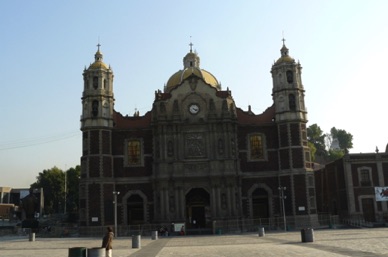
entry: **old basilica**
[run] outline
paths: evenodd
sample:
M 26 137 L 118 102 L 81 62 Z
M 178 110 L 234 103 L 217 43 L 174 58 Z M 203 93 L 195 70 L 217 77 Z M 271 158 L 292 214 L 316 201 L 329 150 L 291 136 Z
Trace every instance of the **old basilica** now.
M 279 57 L 271 69 L 273 84 L 272 94 L 273 104 L 260 114 L 255 114 L 249 109 L 245 111 L 235 105 L 231 91 L 223 89 L 215 76 L 201 67 L 199 57 L 190 44 L 189 52 L 183 57 L 183 68 L 171 75 L 163 89 L 156 91 L 152 109 L 143 115 L 124 116 L 114 109 L 114 76 L 112 68 L 105 64 L 99 45 L 93 62 L 83 73 L 84 84 L 83 88 L 81 124 L 83 145 L 82 149 L 80 191 L 80 227 L 113 225 L 116 217 L 119 225 L 143 224 L 184 223 L 190 228 L 194 220 L 197 227 L 211 228 L 214 221 L 225 220 L 270 218 L 284 216 L 297 222 L 315 222 L 317 218 L 314 178 L 306 134 L 307 113 L 304 100 L 305 92 L 301 77 L 302 66 L 293 59 L 283 41 Z

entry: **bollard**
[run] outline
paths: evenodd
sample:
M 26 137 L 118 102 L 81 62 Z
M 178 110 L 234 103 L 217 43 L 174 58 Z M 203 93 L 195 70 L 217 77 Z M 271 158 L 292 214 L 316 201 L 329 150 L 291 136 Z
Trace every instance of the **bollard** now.
M 35 233 L 30 232 L 29 235 L 29 241 L 31 242 L 35 241 Z
M 151 238 L 153 240 L 157 240 L 158 238 L 158 231 L 152 231 Z
M 141 236 L 139 235 L 133 235 L 132 238 L 132 248 L 141 248 Z
M 259 237 L 264 237 L 265 236 L 265 232 L 264 227 L 259 227 L 258 234 Z
M 314 232 L 312 228 L 305 228 L 307 229 L 302 229 L 301 232 L 301 238 L 302 242 L 313 242 L 314 240 Z
M 105 257 L 106 255 L 106 249 L 104 248 L 89 248 L 87 251 L 87 256 L 90 257 Z
M 69 248 L 68 257 L 86 257 L 86 248 L 84 247 L 72 247 L 74 248 Z

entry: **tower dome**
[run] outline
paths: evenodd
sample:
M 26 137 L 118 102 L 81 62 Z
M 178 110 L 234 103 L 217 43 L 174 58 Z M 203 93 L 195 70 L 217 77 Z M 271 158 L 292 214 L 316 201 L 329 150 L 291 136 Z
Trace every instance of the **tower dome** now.
M 221 86 L 215 76 L 209 72 L 203 69 L 200 69 L 200 59 L 197 53 L 192 51 L 192 43 L 190 43 L 190 51 L 183 59 L 184 69 L 179 71 L 175 73 L 169 78 L 165 87 L 164 92 L 168 93 L 169 92 L 184 81 L 184 80 L 192 75 L 202 79 L 208 84 L 218 90 L 221 90 Z
M 283 63 L 293 63 L 296 61 L 290 56 L 289 55 L 289 50 L 285 45 L 285 39 L 283 39 L 283 45 L 280 51 L 281 52 L 281 56 L 275 63 L 275 65 Z
M 95 55 L 95 62 L 90 65 L 89 68 L 90 69 L 104 69 L 108 70 L 109 68 L 103 61 L 103 56 L 101 52 L 100 51 L 100 44 L 98 44 L 98 49 Z

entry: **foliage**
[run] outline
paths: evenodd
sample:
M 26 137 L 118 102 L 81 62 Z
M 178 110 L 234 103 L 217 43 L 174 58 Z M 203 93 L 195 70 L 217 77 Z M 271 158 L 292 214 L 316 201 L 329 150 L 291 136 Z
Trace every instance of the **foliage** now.
M 307 128 L 307 137 L 309 142 L 313 144 L 316 150 L 316 152 L 315 153 L 311 152 L 312 156 L 312 159 L 316 160 L 315 159 L 315 155 L 324 156 L 328 155 L 327 154 L 325 147 L 325 139 L 326 135 L 324 134 L 322 130 L 317 124 L 313 124 Z
M 316 157 L 318 157 L 325 162 L 332 161 L 343 157 L 347 153 L 349 149 L 353 148 L 353 136 L 345 130 L 341 129 L 336 129 L 334 126 L 330 131 L 330 133 L 325 134 L 322 130 L 317 124 L 313 124 L 307 128 L 307 138 L 310 144 L 309 145 L 313 161 L 317 159 Z M 339 149 L 332 149 L 332 144 L 335 139 L 337 139 L 339 144 Z M 316 150 L 314 153 L 312 146 L 312 144 Z
M 345 154 L 344 150 L 340 149 L 329 149 L 328 154 L 328 160 L 330 161 L 334 161 L 343 157 Z
M 332 138 L 334 138 L 338 139 L 340 149 L 343 149 L 347 154 L 349 149 L 353 148 L 353 142 L 352 144 L 353 136 L 353 135 L 349 133 L 344 130 L 340 129 L 336 129 L 334 126 L 331 130 L 331 134 Z
M 64 212 L 65 208 L 64 204 L 65 202 L 65 181 L 66 179 L 66 209 L 71 210 L 76 210 L 78 206 L 78 190 L 80 170 L 80 166 L 77 166 L 66 171 L 66 175 L 62 170 L 54 166 L 53 168 L 46 170 L 42 170 L 37 177 L 37 181 L 30 186 L 33 188 L 43 188 L 44 198 L 44 213 L 48 214 Z
M 311 142 L 308 142 L 308 146 L 310 149 L 311 157 L 311 161 L 313 161 L 314 163 L 315 159 L 316 149 L 315 145 Z
M 67 170 L 67 206 L 67 211 L 70 212 L 76 212 L 78 211 L 79 193 L 79 185 L 80 173 L 81 169 L 79 165 L 78 164 L 75 168 L 71 168 Z

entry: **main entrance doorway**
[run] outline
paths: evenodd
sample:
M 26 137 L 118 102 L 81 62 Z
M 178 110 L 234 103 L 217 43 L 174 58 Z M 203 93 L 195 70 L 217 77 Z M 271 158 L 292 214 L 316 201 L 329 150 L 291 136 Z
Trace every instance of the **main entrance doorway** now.
M 143 199 L 138 195 L 132 195 L 128 198 L 127 203 L 127 224 L 140 224 L 144 223 L 144 208 Z
M 253 217 L 254 219 L 263 218 L 269 218 L 269 212 L 268 195 L 267 191 L 262 188 L 257 188 L 252 194 L 252 211 Z
M 192 188 L 186 196 L 186 220 L 187 228 L 193 228 L 191 229 L 200 228 L 204 228 L 211 226 L 210 220 L 211 222 L 210 203 L 210 197 L 208 193 L 202 188 Z

